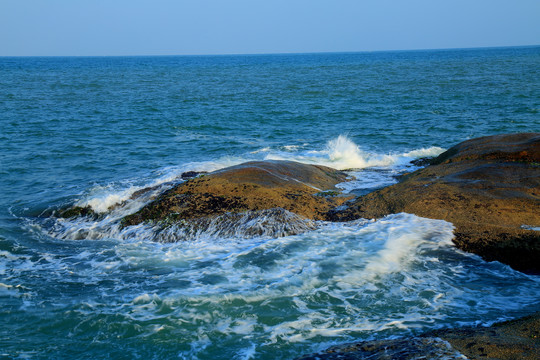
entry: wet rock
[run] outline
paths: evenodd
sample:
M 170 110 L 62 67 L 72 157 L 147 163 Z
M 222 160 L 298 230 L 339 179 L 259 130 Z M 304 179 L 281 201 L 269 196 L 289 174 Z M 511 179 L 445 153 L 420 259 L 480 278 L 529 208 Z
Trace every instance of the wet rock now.
M 90 206 L 82 207 L 78 206 L 74 206 L 69 208 L 65 209 L 59 211 L 59 216 L 63 218 L 71 218 L 83 216 L 96 216 L 96 214 L 92 209 Z
M 201 177 L 194 178 L 176 186 L 162 194 L 149 204 L 136 213 L 125 217 L 122 222 L 123 226 L 135 225 L 140 223 L 171 222 L 218 216 L 227 213 L 238 213 L 280 208 L 311 220 L 322 220 L 330 209 L 339 205 L 352 197 L 332 196 L 315 196 L 322 191 L 329 190 L 337 191 L 335 185 L 348 179 L 345 173 L 323 166 L 311 165 L 288 161 L 261 161 L 246 163 L 217 171 Z
M 425 336 L 436 336 L 446 341 L 451 344 L 453 348 L 457 350 L 470 359 L 493 359 L 508 360 L 512 359 L 535 360 L 540 358 L 540 312 L 535 314 L 516 320 L 496 324 L 490 327 L 482 327 L 442 330 L 433 332 Z
M 366 341 L 335 346 L 316 354 L 306 355 L 296 360 L 349 360 L 368 359 L 372 360 L 401 359 L 487 359 L 512 360 L 516 359 L 535 360 L 539 358 L 540 350 L 540 313 L 535 314 L 521 319 L 496 324 L 490 327 L 474 327 L 433 331 L 414 338 L 405 338 L 384 340 Z
M 141 197 L 145 195 L 150 192 L 154 191 L 160 188 L 159 184 L 158 186 L 156 186 L 146 187 L 136 191 L 130 196 L 130 200 L 133 200 Z
M 431 164 L 432 163 L 434 158 L 432 157 L 423 157 L 411 161 L 410 163 L 413 165 L 420 167 L 424 167 Z
M 181 174 L 181 178 L 184 180 L 186 180 L 198 177 L 199 176 L 207 174 L 209 172 L 203 171 L 186 171 L 188 172 L 184 172 Z
M 443 340 L 436 338 L 403 338 L 397 339 L 368 341 L 335 346 L 319 353 L 307 355 L 296 359 L 297 360 L 363 360 L 367 359 L 372 360 L 392 360 L 396 359 L 405 360 L 430 359 L 445 359 L 449 360 L 458 359 L 464 359 L 458 351 L 452 348 L 450 344 Z
M 447 220 L 456 226 L 454 243 L 462 250 L 478 254 L 488 261 L 495 260 L 508 264 L 519 270 L 536 273 L 540 272 L 540 231 L 530 230 L 540 225 L 540 133 L 526 133 L 484 137 L 463 142 L 445 152 L 431 161 L 431 165 L 405 176 L 400 183 L 384 188 L 351 201 L 346 209 L 332 210 L 327 217 L 334 221 L 345 221 L 360 218 L 378 218 L 393 213 L 406 212 L 429 218 Z

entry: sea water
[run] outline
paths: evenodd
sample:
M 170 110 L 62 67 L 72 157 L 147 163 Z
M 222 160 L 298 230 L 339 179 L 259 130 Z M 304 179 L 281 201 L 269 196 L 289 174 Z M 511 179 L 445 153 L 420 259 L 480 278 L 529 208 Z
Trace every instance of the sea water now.
M 438 154 L 460 141 L 489 134 L 540 131 L 540 47 L 367 53 L 180 57 L 0 58 L 0 357 L 28 359 L 91 359 L 290 359 L 344 342 L 416 335 L 432 329 L 491 323 L 539 311 L 540 277 L 517 272 L 505 265 L 459 251 L 452 245 L 453 224 L 406 214 L 392 215 L 379 220 L 362 219 L 344 223 L 310 222 L 295 235 L 271 231 L 255 237 L 244 231 L 243 225 L 186 235 L 175 233 L 159 236 L 154 228 L 144 225 L 120 229 L 118 220 L 142 207 L 150 198 L 130 199 L 136 191 L 152 185 L 160 192 L 182 181 L 179 177 L 185 170 L 210 171 L 251 160 L 281 159 L 320 164 L 348 171 L 356 180 L 339 185 L 344 191 L 361 195 L 396 182 L 396 176 L 417 169 L 409 161 Z M 53 210 L 72 205 L 90 206 L 100 218 L 57 219 Z M 279 219 L 268 217 L 260 221 L 279 227 Z

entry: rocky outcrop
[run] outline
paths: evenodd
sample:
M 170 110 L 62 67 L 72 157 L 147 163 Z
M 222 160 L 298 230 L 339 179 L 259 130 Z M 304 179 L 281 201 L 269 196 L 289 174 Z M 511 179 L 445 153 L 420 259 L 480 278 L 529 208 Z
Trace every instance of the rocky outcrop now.
M 335 346 L 319 353 L 301 357 L 296 360 L 322 360 L 395 359 L 464 359 L 488 359 L 511 360 L 517 359 L 530 360 L 537 360 L 540 353 L 540 313 L 535 314 L 521 319 L 496 324 L 490 327 L 480 327 L 440 330 L 427 333 L 415 338 L 408 338 L 368 341 Z
M 288 161 L 260 161 L 241 164 L 191 179 L 175 186 L 159 196 L 153 201 L 134 214 L 125 217 L 122 222 L 123 226 L 134 225 L 145 222 L 176 223 L 186 221 L 206 223 L 197 219 L 217 217 L 227 213 L 241 213 L 280 208 L 309 219 L 316 220 L 324 219 L 329 210 L 351 198 L 337 195 L 337 191 L 325 192 L 325 190 L 337 190 L 334 185 L 348 180 L 345 173 L 323 166 L 311 165 Z
M 441 330 L 424 335 L 427 337 L 438 337 L 448 342 L 451 346 L 469 359 L 493 359 L 508 360 L 512 359 L 533 360 L 538 359 L 540 354 L 540 312 L 532 315 L 516 320 L 496 324 L 490 327 L 481 327 Z
M 378 218 L 388 214 L 405 212 L 428 218 L 442 219 L 453 223 L 456 227 L 454 243 L 462 250 L 475 253 L 487 260 L 497 260 L 523 271 L 540 272 L 540 232 L 533 229 L 540 226 L 540 133 L 526 133 L 484 137 L 463 142 L 453 147 L 435 159 L 425 168 L 404 176 L 400 183 L 374 192 L 350 202 L 348 208 L 331 211 L 328 218 L 335 221 L 345 221 L 360 218 Z

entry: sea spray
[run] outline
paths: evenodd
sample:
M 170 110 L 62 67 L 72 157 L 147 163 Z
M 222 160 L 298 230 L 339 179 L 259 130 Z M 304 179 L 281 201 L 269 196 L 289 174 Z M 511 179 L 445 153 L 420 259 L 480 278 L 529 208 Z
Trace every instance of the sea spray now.
M 431 157 L 439 155 L 444 149 L 436 147 L 417 149 L 403 153 L 387 154 L 374 153 L 365 151 L 348 137 L 344 135 L 341 135 L 336 138 L 328 141 L 323 150 L 307 150 L 295 152 L 274 152 L 269 149 L 265 159 L 272 160 L 290 160 L 326 166 L 341 170 L 373 168 L 386 168 L 394 166 L 404 166 L 409 165 L 410 161 L 423 157 Z

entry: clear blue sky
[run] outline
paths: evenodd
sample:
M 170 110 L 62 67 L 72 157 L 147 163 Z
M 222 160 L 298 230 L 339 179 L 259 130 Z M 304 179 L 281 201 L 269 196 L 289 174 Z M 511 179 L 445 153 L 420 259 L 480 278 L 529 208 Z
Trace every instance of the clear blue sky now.
M 0 56 L 55 55 L 162 55 L 314 52 L 364 51 L 531 45 L 540 45 L 540 0 L 297 0 L 32 0 L 0 0 Z

